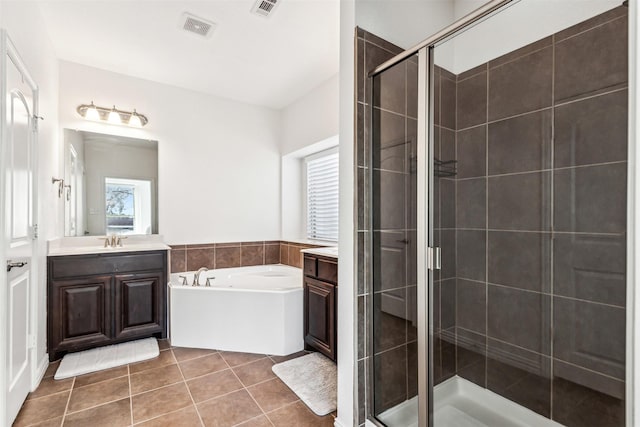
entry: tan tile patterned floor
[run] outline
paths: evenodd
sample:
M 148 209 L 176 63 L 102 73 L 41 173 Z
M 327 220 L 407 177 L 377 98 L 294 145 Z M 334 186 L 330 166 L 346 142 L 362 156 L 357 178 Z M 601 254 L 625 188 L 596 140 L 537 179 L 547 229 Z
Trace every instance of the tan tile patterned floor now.
M 70 426 L 113 427 L 143 426 L 148 427 L 223 427 L 227 426 L 262 427 L 333 426 L 335 414 L 319 417 L 312 413 L 284 383 L 274 375 L 271 369 L 273 364 L 306 354 L 302 353 L 284 357 L 171 347 L 166 340 L 160 342 L 161 353 L 156 359 L 80 376 L 71 379 L 55 381 L 53 377 L 58 364 L 52 363 L 38 389 L 29 395 L 14 423 L 15 427 L 29 426 L 50 427 Z

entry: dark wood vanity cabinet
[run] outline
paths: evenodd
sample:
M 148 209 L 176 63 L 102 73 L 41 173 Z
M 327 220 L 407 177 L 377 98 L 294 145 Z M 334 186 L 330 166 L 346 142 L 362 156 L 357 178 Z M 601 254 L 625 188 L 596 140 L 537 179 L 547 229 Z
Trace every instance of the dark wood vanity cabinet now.
M 50 360 L 57 360 L 66 353 L 151 336 L 166 338 L 166 307 L 167 251 L 153 251 L 148 252 L 129 252 L 83 255 L 55 256 L 48 258 L 48 349 Z
M 337 259 L 313 254 L 305 254 L 303 267 L 304 275 L 304 334 L 305 348 L 316 350 L 335 362 L 337 355 Z

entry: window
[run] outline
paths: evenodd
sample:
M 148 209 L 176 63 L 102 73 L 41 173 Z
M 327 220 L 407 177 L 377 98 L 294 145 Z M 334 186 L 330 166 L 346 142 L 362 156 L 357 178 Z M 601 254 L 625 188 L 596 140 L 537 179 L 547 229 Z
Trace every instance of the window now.
M 151 181 L 147 180 L 142 180 L 111 178 L 105 178 L 106 234 L 151 234 L 152 219 L 151 215 Z
M 338 149 L 334 148 L 305 158 L 306 171 L 307 219 L 307 238 L 312 239 L 331 241 L 338 241 L 339 174 Z

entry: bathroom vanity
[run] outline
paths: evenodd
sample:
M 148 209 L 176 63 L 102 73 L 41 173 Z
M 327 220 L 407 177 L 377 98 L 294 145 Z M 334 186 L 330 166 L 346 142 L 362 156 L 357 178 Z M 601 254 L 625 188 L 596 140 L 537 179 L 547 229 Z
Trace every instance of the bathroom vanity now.
M 48 353 L 51 361 L 59 359 L 66 353 L 152 336 L 165 339 L 167 333 L 166 320 L 167 246 L 162 243 L 145 242 L 121 247 L 107 248 L 80 246 L 73 248 L 51 245 L 47 262 L 48 286 Z
M 304 288 L 304 334 L 305 348 L 316 350 L 335 362 L 337 355 L 337 306 L 338 272 L 338 259 L 337 248 L 319 248 L 304 250 L 303 276 Z

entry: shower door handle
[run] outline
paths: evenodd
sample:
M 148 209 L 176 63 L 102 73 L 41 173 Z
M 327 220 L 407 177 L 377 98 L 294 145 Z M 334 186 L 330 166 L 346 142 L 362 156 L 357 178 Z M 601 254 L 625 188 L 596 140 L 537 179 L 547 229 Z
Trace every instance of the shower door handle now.
M 430 270 L 441 270 L 441 247 L 427 247 L 427 268 Z

